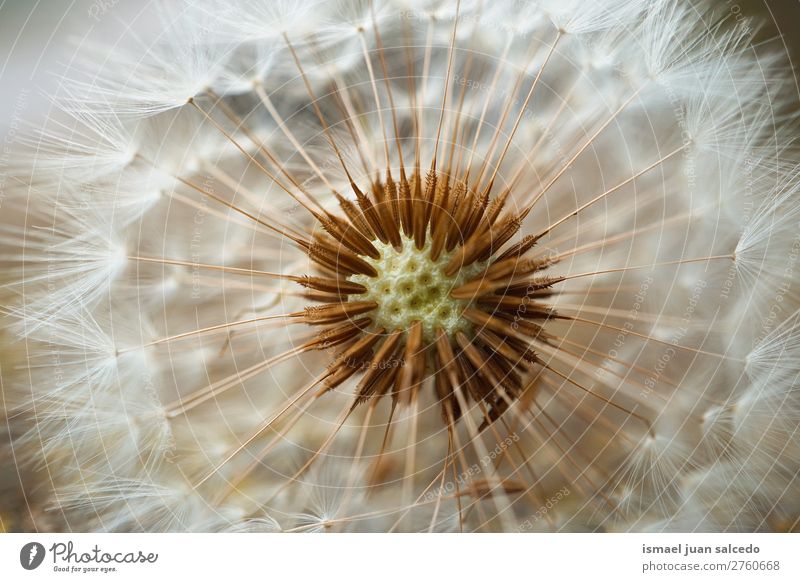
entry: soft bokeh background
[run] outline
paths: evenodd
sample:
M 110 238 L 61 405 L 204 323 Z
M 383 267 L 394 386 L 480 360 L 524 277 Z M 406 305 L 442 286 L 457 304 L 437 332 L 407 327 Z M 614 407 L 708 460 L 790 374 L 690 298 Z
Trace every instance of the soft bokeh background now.
M 77 45 L 90 41 L 102 40 L 115 42 L 126 28 L 131 27 L 138 31 L 147 30 L 148 24 L 157 21 L 154 4 L 146 0 L 0 0 L 0 84 L 2 91 L 0 102 L 0 138 L 4 139 L 11 125 L 48 106 L 46 94 L 51 92 L 58 82 L 57 71 L 68 62 Z M 800 62 L 800 0 L 712 0 L 716 5 L 728 8 L 734 18 L 739 14 L 761 17 L 767 25 L 759 36 L 764 40 L 780 36 L 777 42 L 785 44 L 795 63 Z

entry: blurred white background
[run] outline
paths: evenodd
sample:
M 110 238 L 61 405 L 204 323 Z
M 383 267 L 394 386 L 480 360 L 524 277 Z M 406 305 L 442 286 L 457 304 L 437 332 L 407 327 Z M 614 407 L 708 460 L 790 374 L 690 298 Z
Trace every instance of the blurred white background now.
M 21 120 L 38 118 L 49 106 L 46 95 L 52 93 L 58 82 L 57 75 L 75 54 L 75 48 L 84 42 L 102 40 L 112 44 L 124 36 L 125 29 L 130 27 L 140 33 L 152 28 L 158 19 L 157 4 L 154 0 L 0 0 L 0 141 L 4 142 L 10 130 L 15 129 Z M 768 24 L 759 36 L 763 39 L 775 38 L 778 33 L 783 36 L 777 42 L 785 42 L 798 63 L 800 56 L 800 0 L 713 0 L 715 4 L 728 9 L 732 16 L 747 15 L 760 16 Z
M 126 27 L 134 26 L 139 30 L 146 29 L 148 24 L 156 21 L 150 1 L 132 0 L 0 0 L 0 96 L 0 138 L 3 142 L 11 129 L 16 129 L 21 120 L 34 119 L 49 107 L 47 95 L 52 93 L 58 82 L 58 74 L 74 55 L 77 46 L 87 41 L 104 41 L 112 43 L 121 37 Z

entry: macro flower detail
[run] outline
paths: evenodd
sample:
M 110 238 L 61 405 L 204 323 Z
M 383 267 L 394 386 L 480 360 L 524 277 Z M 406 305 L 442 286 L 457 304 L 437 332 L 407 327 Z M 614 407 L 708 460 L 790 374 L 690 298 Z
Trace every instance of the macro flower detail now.
M 442 415 L 451 425 L 460 414 L 458 401 L 469 396 L 486 406 L 486 423 L 496 419 L 524 387 L 516 369 L 538 362 L 530 342 L 548 340 L 541 324 L 555 313 L 538 299 L 546 298 L 556 278 L 533 276 L 552 261 L 547 258 L 530 258 L 527 254 L 540 236 L 526 236 L 518 243 L 496 253 L 519 230 L 521 219 L 516 215 L 504 216 L 502 199 L 489 204 L 489 195 L 478 196 L 461 182 L 451 189 L 448 179 L 430 171 L 423 187 L 418 168 L 409 182 L 402 167 L 400 184 L 393 182 L 388 168 L 386 184 L 372 183 L 372 198 L 354 187 L 358 202 L 356 207 L 342 199 L 343 217 L 331 214 L 316 217 L 327 233 L 310 240 L 296 240 L 324 275 L 296 278 L 297 283 L 312 290 L 306 297 L 323 302 L 287 316 L 308 324 L 326 326 L 303 349 L 329 348 L 357 340 L 335 355 L 322 384 L 334 389 L 362 368 L 366 370 L 356 388 L 356 404 L 391 393 L 393 400 L 418 389 L 428 377 L 429 362 L 435 361 L 437 394 L 443 408 Z
M 675 0 L 313 1 L 208 1 L 159 3 L 162 26 L 107 50 L 88 43 L 65 69 L 53 110 L 39 130 L 19 140 L 2 221 L 4 318 L 9 324 L 2 370 L 5 411 L 33 529 L 135 531 L 743 531 L 796 529 L 800 515 L 796 432 L 800 296 L 796 291 L 800 242 L 797 158 L 791 144 L 798 96 L 783 79 L 785 59 L 758 41 L 756 23 L 733 18 L 725 7 Z

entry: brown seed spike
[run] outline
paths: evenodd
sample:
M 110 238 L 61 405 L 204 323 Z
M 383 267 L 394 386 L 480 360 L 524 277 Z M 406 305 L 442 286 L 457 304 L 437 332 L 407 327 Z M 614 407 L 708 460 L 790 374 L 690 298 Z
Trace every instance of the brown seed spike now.
M 502 261 L 507 259 L 520 257 L 534 247 L 540 238 L 540 235 L 526 235 L 521 241 L 510 247 L 504 252 L 497 257 L 496 261 Z
M 454 185 L 449 203 L 448 216 L 446 220 L 442 221 L 445 231 L 445 247 L 448 251 L 452 250 L 451 242 L 459 235 L 459 217 L 463 210 L 468 205 L 464 200 L 466 193 L 466 187 L 463 181 L 457 180 Z
M 316 338 L 312 341 L 314 349 L 325 349 L 339 345 L 348 341 L 367 328 L 373 321 L 368 318 L 359 318 L 361 319 L 351 321 L 336 327 L 325 329 L 319 332 Z
M 304 313 L 305 322 L 313 325 L 335 323 L 345 320 L 357 315 L 361 315 L 375 309 L 379 305 L 373 301 L 363 301 L 359 302 L 335 303 L 306 307 Z
M 445 271 L 447 275 L 451 276 L 457 272 L 462 265 L 469 265 L 476 261 L 485 261 L 514 236 L 521 226 L 521 218 L 511 215 L 502 220 L 496 227 L 489 229 L 484 232 L 476 231 L 465 243 L 458 252 L 454 253 L 452 258 Z
M 356 273 L 352 270 L 337 262 L 335 254 L 331 253 L 328 247 L 318 243 L 314 243 L 307 246 L 306 253 L 310 259 L 325 270 L 338 274 L 342 274 L 346 277 Z
M 520 318 L 532 319 L 546 319 L 555 315 L 555 310 L 551 307 L 531 300 L 526 297 L 491 295 L 487 295 L 478 299 L 478 303 L 493 310 L 509 312 L 514 315 Z
M 465 285 L 472 285 L 476 282 L 491 282 L 496 290 L 511 285 L 511 281 L 549 267 L 553 264 L 551 260 L 547 258 L 542 258 L 522 260 L 512 257 L 501 261 L 495 261 L 483 272 Z M 557 282 L 559 278 L 551 277 L 552 282 Z
M 369 256 L 375 259 L 379 258 L 380 254 L 370 241 L 347 221 L 339 217 L 330 214 L 328 217 L 320 220 L 321 225 L 332 238 L 340 242 L 356 253 Z
M 325 267 L 335 272 L 350 275 L 359 273 L 373 277 L 377 275 L 375 268 L 359 257 L 342 248 L 332 248 L 327 244 L 321 242 L 317 242 L 309 247 L 308 254 L 311 259 Z
M 500 318 L 474 308 L 468 308 L 463 313 L 464 317 L 469 321 L 480 328 L 485 327 L 499 335 L 514 338 L 524 342 L 529 341 L 530 337 L 519 330 L 519 322 L 510 323 Z
M 411 188 L 404 171 L 401 171 L 401 175 L 399 187 L 399 207 L 402 226 L 405 236 L 410 238 L 413 234 L 413 202 L 411 192 Z
M 436 200 L 436 195 L 438 180 L 438 176 L 435 170 L 432 169 L 427 172 L 425 185 L 424 196 L 426 212 L 425 216 L 426 220 L 426 227 L 430 220 L 435 208 L 434 204 Z
M 464 226 L 465 238 L 467 239 L 475 234 L 478 229 L 489 201 L 488 192 L 484 192 L 480 197 L 476 197 L 472 206 L 470 215 Z
M 375 234 L 370 227 L 362 212 L 352 201 L 345 198 L 337 193 L 336 196 L 342 210 L 348 218 L 353 226 L 359 230 L 361 234 L 371 242 L 377 238 Z
M 477 331 L 477 339 L 486 347 L 501 356 L 514 365 L 519 366 L 522 362 L 529 363 L 527 355 L 529 351 L 523 344 L 521 351 L 519 342 L 515 342 L 510 337 L 503 337 L 493 332 L 486 328 L 483 328 Z
M 435 170 L 431 169 L 426 176 L 426 182 L 424 191 L 420 192 L 419 196 L 415 201 L 415 209 L 414 238 L 417 249 L 421 250 L 425 244 L 428 229 L 434 204 L 435 193 L 437 181 L 437 176 Z
M 452 388 L 444 372 L 440 371 L 434 375 L 434 387 L 438 401 L 441 407 L 441 416 L 442 420 L 448 427 L 448 431 L 454 430 L 454 423 L 459 420 L 461 415 L 460 408 L 456 399 Z
M 389 242 L 393 247 L 398 248 L 401 246 L 402 242 L 400 237 L 399 224 L 394 215 L 392 206 L 393 200 L 388 197 L 388 193 L 385 186 L 376 181 L 373 187 L 373 194 L 376 201 L 375 208 L 381 222 L 381 227 Z M 391 174 L 387 170 L 387 179 L 391 181 Z
M 438 329 L 435 343 L 437 360 L 436 386 L 437 396 L 442 407 L 442 416 L 445 422 L 449 422 L 448 416 L 451 410 L 456 419 L 460 417 L 460 411 L 455 396 L 455 390 L 461 387 L 465 381 L 460 371 L 448 337 L 442 330 Z
M 431 260 L 435 262 L 438 261 L 445 248 L 446 243 L 447 225 L 444 223 L 450 220 L 449 216 L 442 214 L 439 222 L 431 225 L 431 229 L 432 241 L 430 255 Z
M 304 287 L 328 293 L 333 293 L 338 295 L 363 294 L 368 290 L 361 284 L 346 280 L 311 276 L 306 275 L 301 277 L 293 278 L 298 284 Z
M 508 285 L 504 290 L 504 294 L 519 296 L 529 295 L 535 292 L 547 289 L 564 280 L 564 276 L 543 276 L 545 277 L 536 278 Z
M 451 291 L 450 296 L 455 299 L 466 300 L 472 300 L 484 294 L 489 293 L 506 285 L 508 283 L 494 281 L 484 278 L 477 278 Z
M 381 378 L 392 372 L 394 356 L 403 333 L 403 331 L 398 330 L 388 336 L 378 349 L 368 364 L 367 369 L 356 389 L 358 396 L 356 403 L 361 403 L 368 399 L 376 382 Z
M 479 377 L 474 373 L 465 357 L 461 353 L 455 356 L 457 372 L 461 380 L 461 384 L 459 391 L 475 401 L 473 394 L 475 394 L 475 390 L 473 384 L 480 381 Z M 458 412 L 460 417 L 461 412 L 458 398 L 455 398 L 453 405 Z
M 392 217 L 399 226 L 401 222 L 399 204 L 397 183 L 392 179 L 391 172 L 387 169 L 387 178 L 384 187 L 384 198 L 389 204 L 392 213 Z
M 452 277 L 463 267 L 468 264 L 466 261 L 466 255 L 467 251 L 465 246 L 463 246 L 454 253 L 445 268 L 445 274 Z
M 340 365 L 346 365 L 350 362 L 359 361 L 371 352 L 372 348 L 377 341 L 379 341 L 385 332 L 382 327 L 377 330 L 367 333 L 353 344 L 336 356 L 333 361 L 328 367 L 331 370 Z
M 406 402 L 411 401 L 414 394 L 423 380 L 426 362 L 423 339 L 423 328 L 421 322 L 415 320 L 409 329 L 404 352 L 402 368 L 396 379 L 396 390 Z
M 422 249 L 425 245 L 427 225 L 425 214 L 425 210 L 426 204 L 424 200 L 416 199 L 414 201 L 414 209 L 412 214 L 413 218 L 413 236 L 415 245 L 418 249 Z
M 442 216 L 447 214 L 447 207 L 450 189 L 450 181 L 449 176 L 444 176 L 443 180 L 436 179 L 433 185 L 432 199 L 430 201 L 430 217 L 429 222 L 431 232 L 434 232 L 437 227 Z
M 372 379 L 369 385 L 358 391 L 358 395 L 351 408 L 351 412 L 360 405 L 372 399 L 378 399 L 385 395 L 393 384 L 398 374 L 399 364 L 398 360 L 392 358 L 385 363 L 386 368 L 385 372 Z
M 318 393 L 318 396 L 340 385 L 356 373 L 359 369 L 358 367 L 354 366 L 340 364 L 332 370 L 330 375 L 326 379 L 324 383 L 325 385 L 322 390 Z
M 495 374 L 502 379 L 503 386 L 507 388 L 509 392 L 513 397 L 517 397 L 521 392 L 523 388 L 522 378 L 518 372 L 515 364 L 506 359 L 493 351 L 486 348 L 479 342 L 476 342 L 481 351 L 485 352 L 488 358 L 489 365 Z
M 484 224 L 490 227 L 496 223 L 497 219 L 505 205 L 507 199 L 510 193 L 510 189 L 505 189 L 502 193 L 489 204 L 484 219 Z
M 380 179 L 380 175 L 376 172 L 376 176 L 375 180 L 371 183 L 371 190 L 374 202 L 377 207 L 381 206 L 385 201 L 384 194 L 385 189 L 383 184 Z
M 472 396 L 477 400 L 483 400 L 493 393 L 494 389 L 498 386 L 502 384 L 502 377 L 497 375 L 490 367 L 490 362 L 471 342 L 462 331 L 456 335 L 456 340 L 463 353 L 477 374 L 484 378 L 487 382 L 474 382 L 470 383 L 470 387 L 473 392 Z
M 299 295 L 308 300 L 320 303 L 330 303 L 347 301 L 347 296 L 343 295 L 328 293 L 313 291 L 308 291 Z
M 462 299 L 470 299 L 492 291 L 507 288 L 511 285 L 511 281 L 518 278 L 547 267 L 551 264 L 548 258 L 522 261 L 512 257 L 501 261 L 495 261 L 484 271 L 451 292 L 451 297 Z M 552 277 L 553 282 L 558 281 Z
M 482 276 L 488 280 L 497 281 L 509 280 L 514 277 L 518 277 L 527 274 L 523 269 L 523 263 L 518 258 L 513 257 L 502 261 L 494 261 L 485 271 Z
M 357 203 L 369 225 L 373 233 L 384 243 L 388 243 L 389 240 L 382 228 L 380 217 L 374 206 L 367 196 L 352 182 L 351 187 L 356 195 Z
M 431 220 L 430 229 L 432 237 L 431 260 L 437 261 L 445 247 L 446 242 L 446 238 L 453 220 L 450 205 L 450 182 L 448 177 L 441 183 L 438 189 L 437 200 L 435 204 Z
M 522 225 L 522 220 L 517 216 L 511 215 L 502 220 L 490 229 L 491 236 L 484 247 L 482 252 L 478 253 L 474 256 L 473 260 L 484 261 L 500 249 L 519 231 Z
M 511 323 L 524 335 L 529 339 L 533 338 L 541 341 L 545 341 L 553 337 L 555 337 L 545 331 L 542 325 L 520 318 L 515 318 L 507 314 L 501 313 L 496 313 L 497 318 Z M 559 318 L 558 314 L 554 314 L 550 318 Z

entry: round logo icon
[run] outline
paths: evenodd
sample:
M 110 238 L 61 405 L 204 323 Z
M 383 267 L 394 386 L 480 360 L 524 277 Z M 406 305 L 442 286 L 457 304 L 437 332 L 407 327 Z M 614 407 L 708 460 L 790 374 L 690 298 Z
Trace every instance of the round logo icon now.
M 20 562 L 23 568 L 27 570 L 33 570 L 40 566 L 45 557 L 45 549 L 43 545 L 37 542 L 30 542 L 23 546 L 20 552 Z

